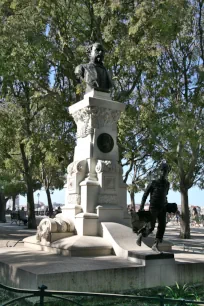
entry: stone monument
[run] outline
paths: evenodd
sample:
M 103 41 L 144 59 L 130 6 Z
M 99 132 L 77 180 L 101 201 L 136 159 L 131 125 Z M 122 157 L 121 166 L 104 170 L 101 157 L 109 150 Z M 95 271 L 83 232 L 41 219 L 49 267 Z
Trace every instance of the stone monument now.
M 122 178 L 122 168 L 119 162 L 117 139 L 117 123 L 121 114 L 125 109 L 125 105 L 112 100 L 109 91 L 112 85 L 111 77 L 103 64 L 104 50 L 98 42 L 88 48 L 90 59 L 89 64 L 80 64 L 75 70 L 78 81 L 86 83 L 86 92 L 82 100 L 69 107 L 69 112 L 73 117 L 77 127 L 77 139 L 73 161 L 67 168 L 67 182 L 65 206 L 55 219 L 45 218 L 39 223 L 37 234 L 24 239 L 24 245 L 27 247 L 68 256 L 103 256 L 113 254 L 146 266 L 148 260 L 152 261 L 152 251 L 148 254 L 153 237 L 144 238 L 141 247 L 137 245 L 131 227 L 131 218 L 127 211 L 127 187 Z M 162 250 L 169 250 L 171 245 L 163 243 Z
M 99 222 L 106 221 L 125 223 L 125 215 L 127 214 L 126 189 L 126 184 L 123 183 L 121 167 L 118 162 L 117 129 L 117 122 L 122 111 L 124 111 L 125 105 L 111 100 L 110 95 L 107 93 L 97 91 L 94 89 L 90 92 L 84 95 L 84 99 L 69 108 L 69 112 L 73 117 L 77 125 L 77 143 L 74 154 L 74 161 L 68 166 L 67 185 L 67 190 L 65 206 L 63 213 L 67 212 L 70 218 L 75 218 L 75 223 L 77 232 L 83 235 L 97 235 L 99 230 Z
M 109 91 L 112 85 L 109 73 L 103 65 L 104 51 L 102 47 L 99 43 L 95 43 L 89 48 L 90 58 L 90 63 L 79 65 L 75 71 L 78 79 L 86 81 L 86 93 L 83 100 L 69 107 L 69 112 L 72 115 L 77 126 L 77 143 L 74 154 L 74 161 L 68 166 L 66 202 L 62 213 L 67 214 L 74 221 L 77 233 L 81 235 L 98 235 L 100 231 L 100 222 L 105 221 L 110 221 L 124 224 L 129 223 L 129 217 L 127 213 L 126 190 L 126 184 L 123 183 L 122 174 L 122 169 L 118 162 L 119 158 L 118 154 L 117 137 L 117 123 L 121 114 L 125 109 L 125 105 L 118 102 L 112 101 Z

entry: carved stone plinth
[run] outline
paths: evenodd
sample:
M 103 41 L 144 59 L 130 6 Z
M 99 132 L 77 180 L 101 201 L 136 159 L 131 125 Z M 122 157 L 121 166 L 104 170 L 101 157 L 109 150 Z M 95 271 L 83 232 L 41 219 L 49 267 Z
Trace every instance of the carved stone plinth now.
M 85 95 L 83 100 L 70 107 L 69 111 L 77 125 L 77 143 L 75 149 L 73 162 L 68 166 L 67 185 L 67 191 L 65 205 L 65 210 L 70 211 L 70 215 L 74 218 L 73 206 L 81 206 L 80 219 L 76 214 L 75 221 L 79 218 L 81 223 L 83 223 L 82 218 L 88 227 L 88 221 L 85 221 L 87 214 L 96 214 L 98 221 L 113 221 L 121 223 L 125 223 L 125 216 L 127 211 L 126 194 L 126 186 L 123 182 L 122 177 L 122 171 L 121 167 L 118 163 L 117 128 L 117 123 L 121 113 L 125 109 L 125 105 L 118 102 L 112 101 L 109 94 L 92 90 L 90 93 Z M 81 226 L 80 232 L 84 234 L 87 230 L 85 231 L 84 226 Z
M 92 213 L 81 213 L 77 215 L 76 214 L 75 223 L 75 227 L 78 235 L 89 236 L 97 236 L 99 231 L 99 222 L 98 217 L 96 214 Z

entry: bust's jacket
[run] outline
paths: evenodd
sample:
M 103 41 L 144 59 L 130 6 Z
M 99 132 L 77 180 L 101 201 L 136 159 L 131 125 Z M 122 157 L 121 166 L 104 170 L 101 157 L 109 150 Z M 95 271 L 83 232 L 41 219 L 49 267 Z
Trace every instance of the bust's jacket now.
M 86 93 L 94 88 L 100 87 L 97 81 L 97 74 L 96 67 L 94 63 L 91 62 L 86 64 L 81 64 L 76 67 L 75 72 L 76 75 L 78 80 L 81 81 L 79 80 L 83 79 L 87 85 L 86 88 Z M 108 81 L 108 88 L 104 88 L 102 89 L 109 90 L 112 86 L 112 81 L 109 73 L 105 67 L 106 66 L 101 65 L 106 72 L 106 74 Z

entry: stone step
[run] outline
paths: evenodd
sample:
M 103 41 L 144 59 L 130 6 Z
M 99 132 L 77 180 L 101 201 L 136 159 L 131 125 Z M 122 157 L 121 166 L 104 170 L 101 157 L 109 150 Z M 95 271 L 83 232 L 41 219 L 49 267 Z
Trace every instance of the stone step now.
M 104 256 L 108 256 L 113 254 L 113 249 L 111 244 L 101 237 L 85 236 L 74 235 L 74 236 L 63 238 L 53 242 L 50 244 L 44 244 L 37 241 L 35 235 L 24 239 L 24 246 L 27 248 L 32 248 L 32 249 L 45 251 L 50 253 L 73 257 Z
M 106 240 L 101 237 L 87 236 L 82 236 L 74 235 L 74 236 L 67 238 L 61 239 L 52 243 L 52 248 L 60 249 L 62 250 L 62 254 L 68 252 L 69 256 L 75 257 L 98 256 L 105 256 L 113 254 L 113 250 L 112 245 L 111 245 L 105 241 Z
M 134 251 L 128 251 L 128 260 L 129 260 L 138 264 L 146 265 L 166 265 L 173 264 L 175 263 L 174 258 L 174 254 L 172 253 L 162 252 L 159 254 L 156 253 L 151 250 L 145 252 L 143 251 L 136 251 L 132 250 Z

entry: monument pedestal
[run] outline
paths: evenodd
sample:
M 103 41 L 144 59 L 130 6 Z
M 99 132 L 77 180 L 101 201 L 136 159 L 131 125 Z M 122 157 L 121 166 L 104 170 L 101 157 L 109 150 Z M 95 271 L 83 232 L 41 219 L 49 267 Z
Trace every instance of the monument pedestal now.
M 121 207 L 111 204 L 104 204 L 96 207 L 98 217 L 100 222 L 116 222 L 120 223 L 119 221 L 123 220 L 124 216 L 124 213 Z
M 87 236 L 98 236 L 99 228 L 99 222 L 98 217 L 96 214 L 92 213 L 81 213 L 77 215 L 76 214 L 75 223 L 75 228 L 77 232 L 78 235 Z
M 80 183 L 81 191 L 81 207 L 84 213 L 91 212 L 95 212 L 95 205 L 97 201 L 99 190 L 99 183 L 96 181 L 92 181 L 88 180 L 90 181 L 84 181 Z M 88 202 L 88 206 L 87 204 Z
M 124 224 L 127 220 L 126 184 L 123 183 L 122 174 L 122 168 L 118 163 L 119 158 L 118 154 L 117 137 L 117 123 L 121 113 L 125 110 L 125 105 L 111 100 L 110 94 L 93 90 L 85 95 L 83 100 L 69 107 L 69 112 L 73 117 L 77 126 L 77 143 L 75 149 L 73 162 L 68 167 L 67 186 L 67 190 L 64 210 L 70 211 L 71 218 L 75 217 L 76 231 L 82 235 L 95 235 L 99 234 L 99 228 L 98 223 L 102 221 L 112 221 Z M 81 210 L 79 214 L 75 206 L 80 206 Z

